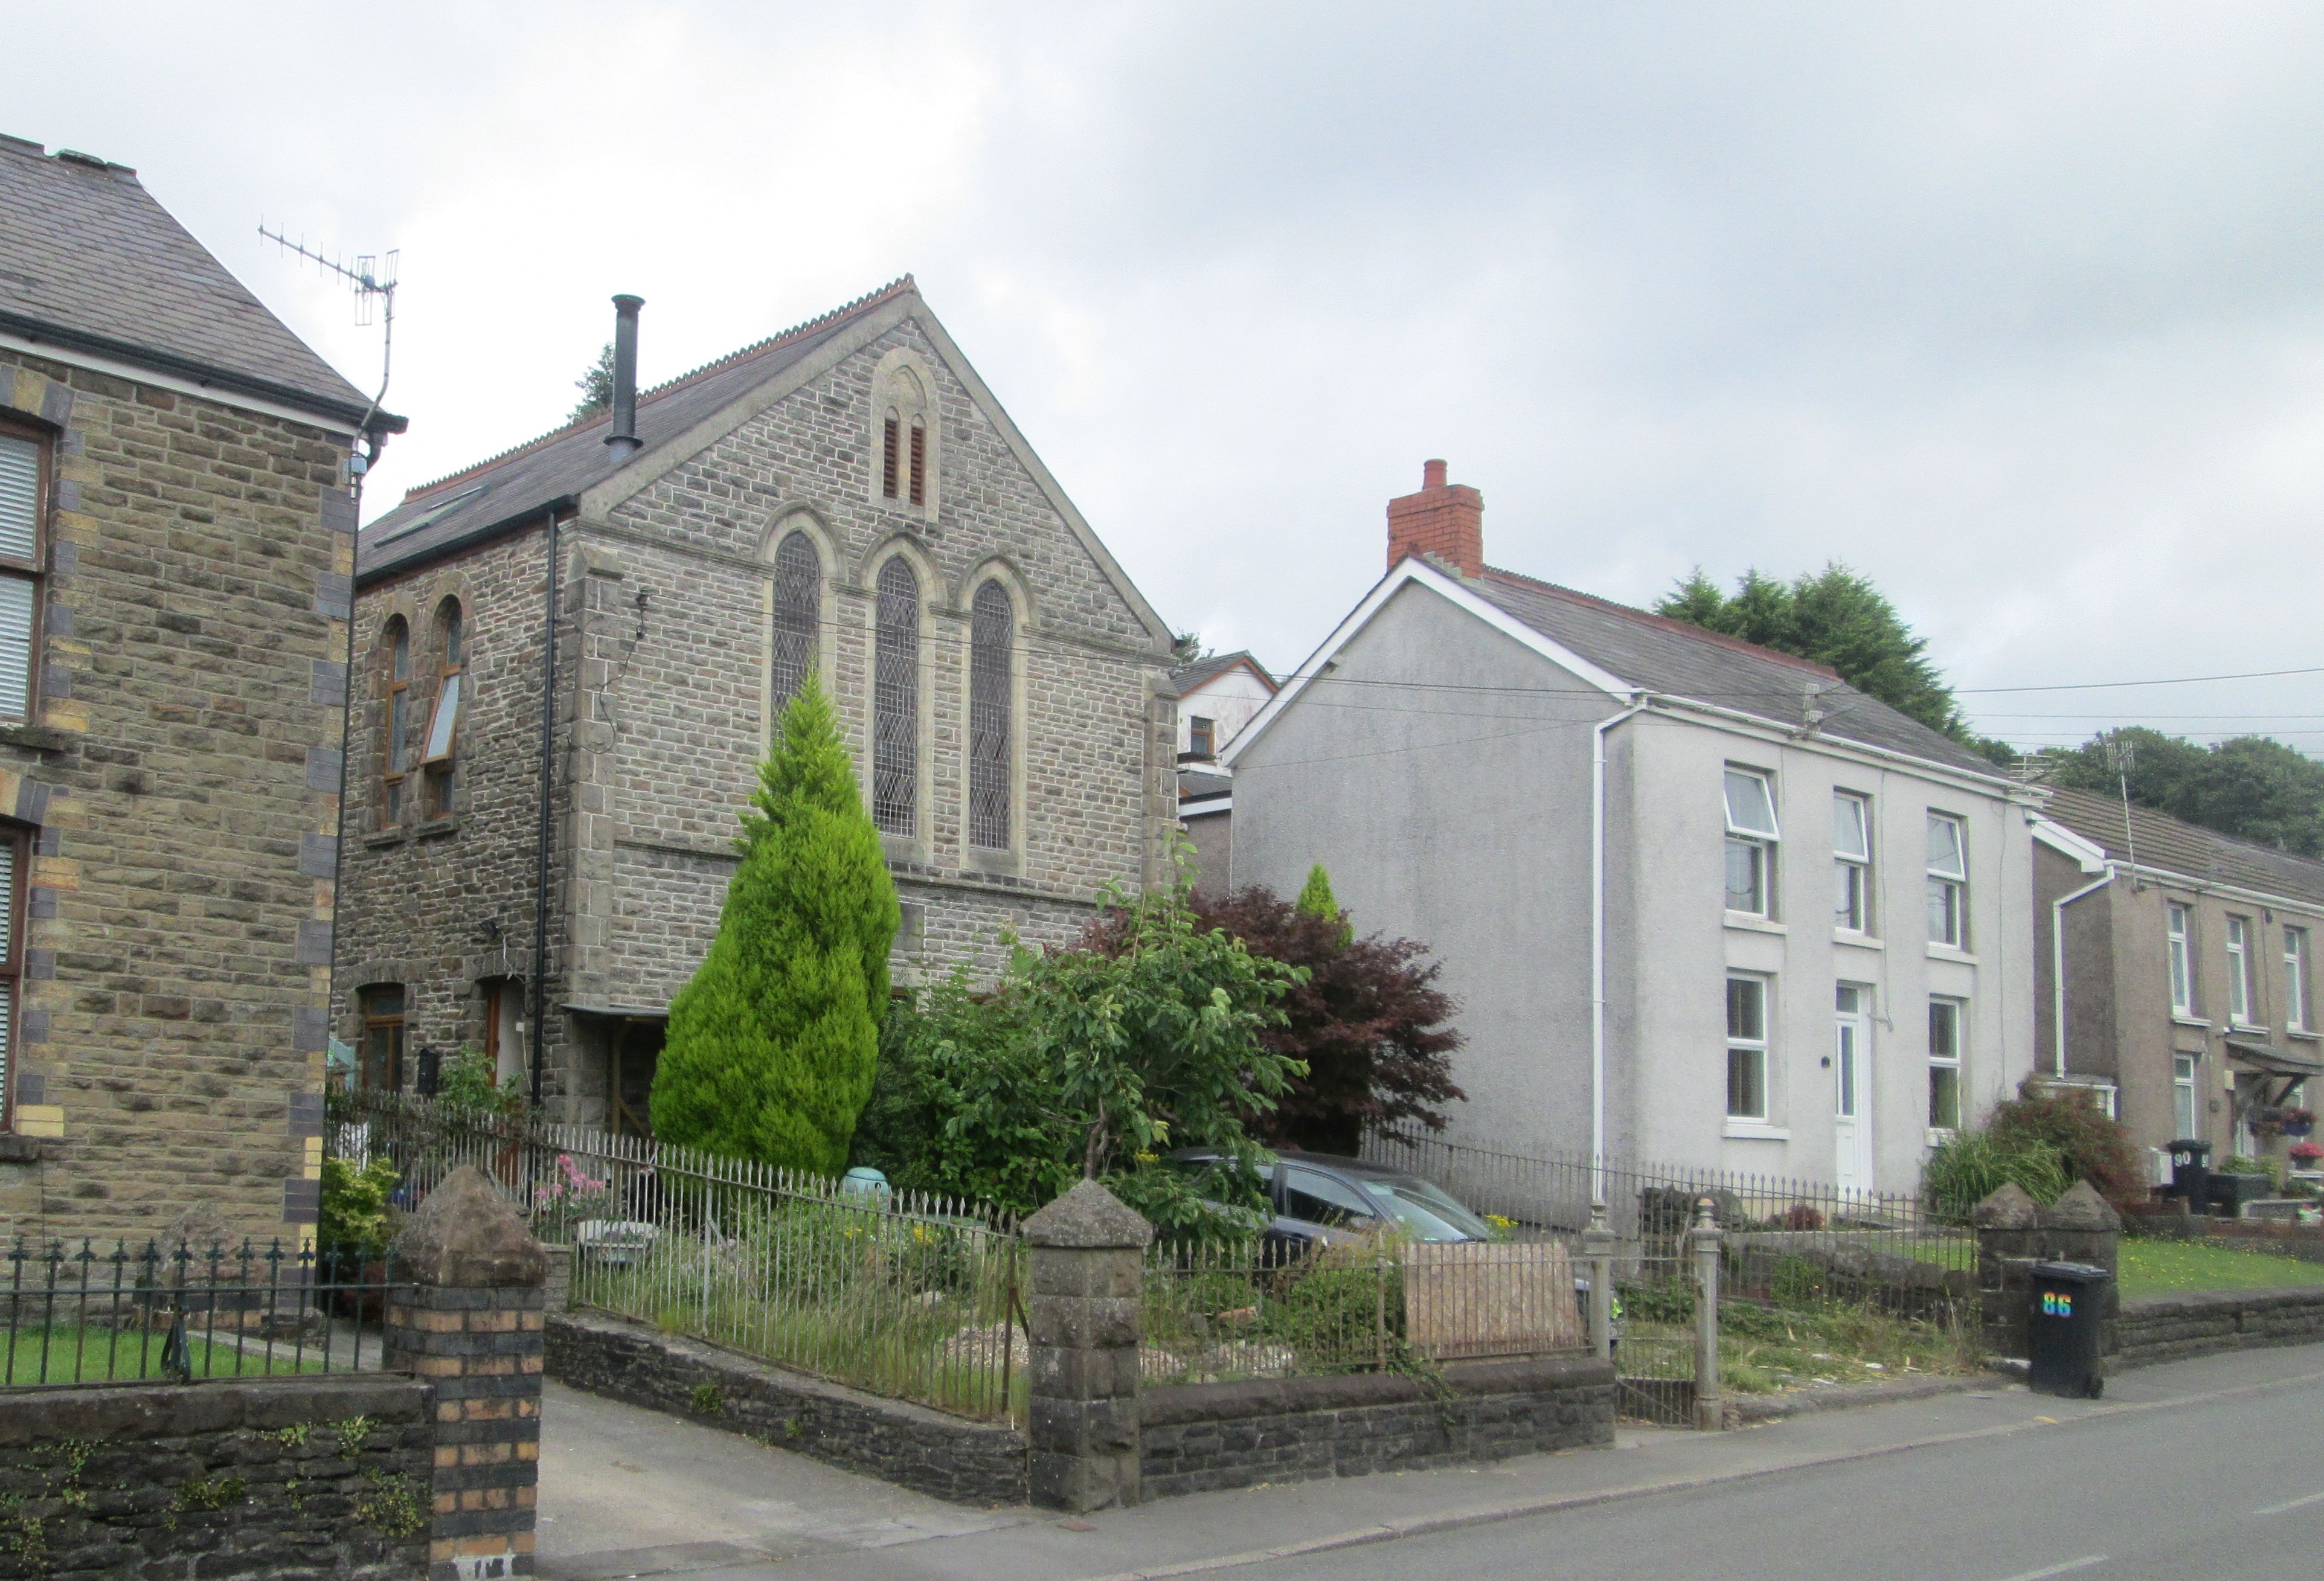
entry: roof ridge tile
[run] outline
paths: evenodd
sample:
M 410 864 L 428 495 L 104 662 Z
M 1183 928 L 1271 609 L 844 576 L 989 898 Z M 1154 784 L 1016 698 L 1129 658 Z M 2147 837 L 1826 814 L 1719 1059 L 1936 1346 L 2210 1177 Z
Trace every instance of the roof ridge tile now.
M 842 320 L 880 306 L 893 298 L 918 290 L 913 274 L 908 272 L 881 288 L 639 392 L 638 400 L 641 407 L 690 385 L 703 378 L 789 344 L 812 332 L 826 331 Z M 462 468 L 406 490 L 401 503 L 411 503 L 454 483 L 472 480 L 475 475 L 597 425 L 611 423 L 611 412 L 599 412 L 573 421 Z

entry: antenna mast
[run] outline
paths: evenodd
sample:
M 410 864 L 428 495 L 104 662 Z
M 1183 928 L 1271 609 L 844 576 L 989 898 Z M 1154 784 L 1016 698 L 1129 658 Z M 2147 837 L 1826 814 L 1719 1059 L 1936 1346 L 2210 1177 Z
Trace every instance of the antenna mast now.
M 303 238 L 294 243 L 282 231 L 272 230 L 262 220 L 258 234 L 346 282 L 355 294 L 357 326 L 368 326 L 373 323 L 375 299 L 383 329 L 382 380 L 357 430 L 357 441 L 368 446 L 368 452 L 351 450 L 349 468 L 359 504 L 364 478 L 381 445 L 379 439 L 368 432 L 371 420 L 380 409 L 391 380 L 395 296 L 401 249 L 389 249 L 383 260 L 372 254 L 356 255 L 352 266 L 305 245 Z

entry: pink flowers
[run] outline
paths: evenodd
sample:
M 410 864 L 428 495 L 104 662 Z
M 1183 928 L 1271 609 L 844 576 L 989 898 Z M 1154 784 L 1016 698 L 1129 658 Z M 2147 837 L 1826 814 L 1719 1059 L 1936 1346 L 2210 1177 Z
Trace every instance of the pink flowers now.
M 536 1208 L 553 1208 L 582 1198 L 598 1196 L 608 1189 L 609 1181 L 593 1179 L 578 1167 L 569 1154 L 560 1154 L 557 1156 L 555 1178 L 536 1187 Z

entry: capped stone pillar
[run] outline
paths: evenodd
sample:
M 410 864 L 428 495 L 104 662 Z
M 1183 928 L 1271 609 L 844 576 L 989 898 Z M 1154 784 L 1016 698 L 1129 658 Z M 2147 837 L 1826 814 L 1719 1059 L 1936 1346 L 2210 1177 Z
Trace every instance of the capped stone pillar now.
M 545 1252 L 492 1183 L 471 1165 L 447 1176 L 408 1219 L 393 1247 L 397 1276 L 410 1282 L 389 1293 L 384 1339 L 386 1367 L 409 1371 L 431 1385 L 435 1446 L 429 1544 L 429 1581 L 489 1581 L 531 1573 L 543 1364 L 543 1288 L 548 1261 Z
M 1095 1181 L 1085 1180 L 1026 1220 L 1022 1233 L 1028 1250 L 1030 1294 L 1028 1308 L 1030 1361 L 1028 1385 L 1029 1489 L 1033 1503 L 1075 1512 L 1139 1503 L 1139 1308 L 1145 1249 L 1152 1240 L 1152 1227 Z

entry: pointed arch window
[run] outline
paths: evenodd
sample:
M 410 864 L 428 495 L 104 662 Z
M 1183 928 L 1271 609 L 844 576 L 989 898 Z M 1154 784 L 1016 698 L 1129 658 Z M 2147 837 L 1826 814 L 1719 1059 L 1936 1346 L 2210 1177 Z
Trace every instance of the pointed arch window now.
M 877 577 L 873 725 L 873 808 L 875 823 L 885 833 L 908 837 L 917 832 L 920 591 L 916 573 L 899 555 L 887 560 Z
M 816 668 L 820 617 L 821 568 L 816 552 L 805 532 L 794 530 L 782 539 L 774 556 L 770 654 L 770 719 L 771 728 Z
M 1011 669 L 1013 612 L 1009 594 L 998 582 L 987 581 L 978 588 L 972 607 L 970 701 L 970 822 L 972 844 L 987 849 L 1006 850 L 1011 848 L 1011 748 L 1013 697 Z
M 452 814 L 457 778 L 457 729 L 466 699 L 465 632 L 462 609 L 456 600 L 447 599 L 438 611 L 438 676 L 435 700 L 424 742 L 425 818 L 440 818 Z
M 411 657 L 409 628 L 402 616 L 390 620 L 383 636 L 383 819 L 389 825 L 401 822 L 405 814 L 411 729 L 410 701 Z
M 876 501 L 927 513 L 934 512 L 939 469 L 939 438 L 934 425 L 933 394 L 925 366 L 912 354 L 899 348 L 883 360 L 874 380 L 874 439 L 879 457 L 872 490 Z

